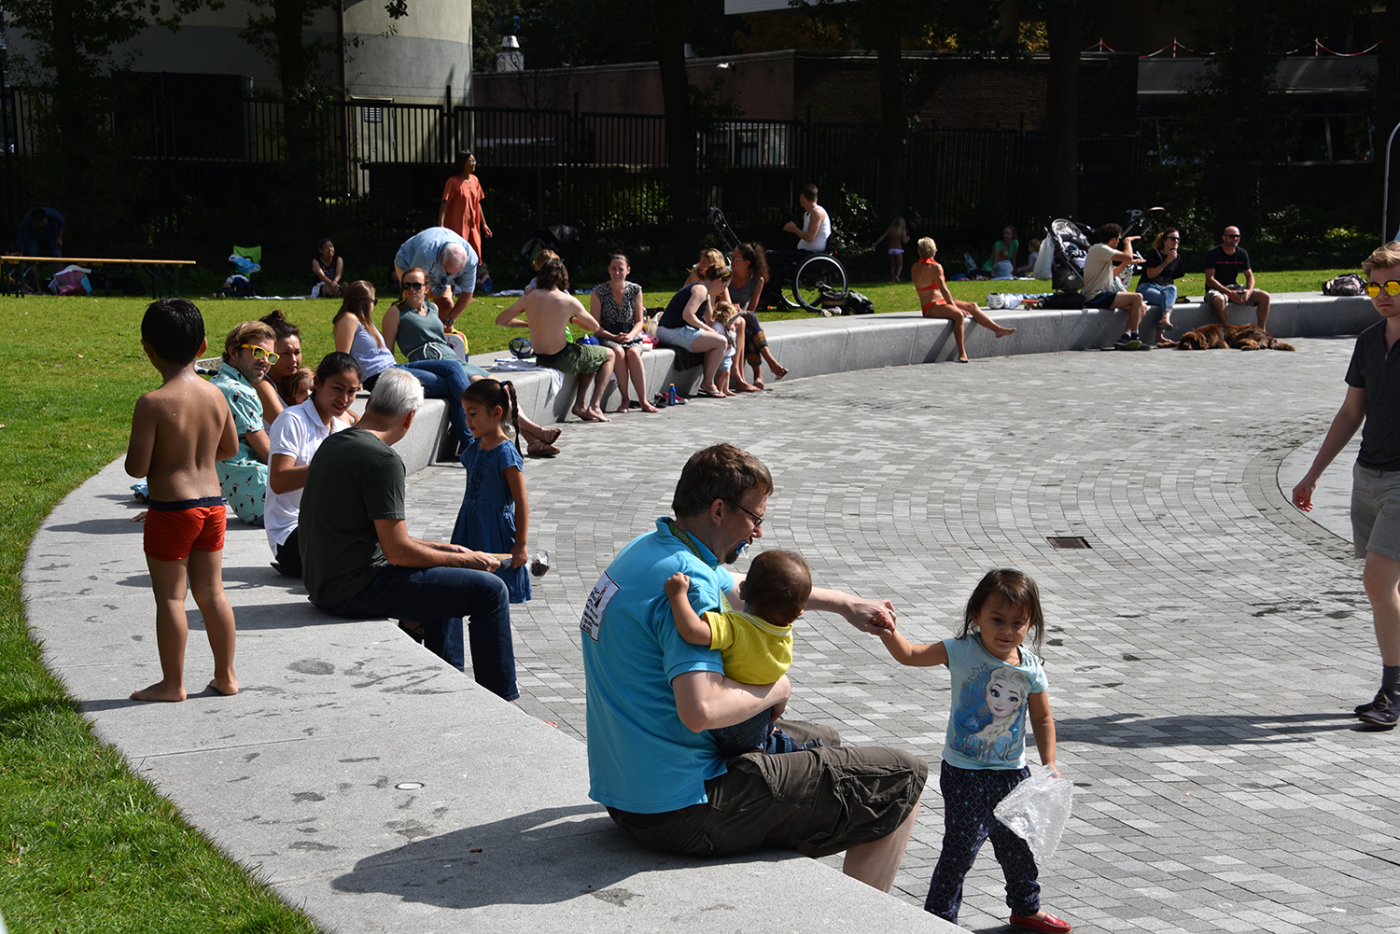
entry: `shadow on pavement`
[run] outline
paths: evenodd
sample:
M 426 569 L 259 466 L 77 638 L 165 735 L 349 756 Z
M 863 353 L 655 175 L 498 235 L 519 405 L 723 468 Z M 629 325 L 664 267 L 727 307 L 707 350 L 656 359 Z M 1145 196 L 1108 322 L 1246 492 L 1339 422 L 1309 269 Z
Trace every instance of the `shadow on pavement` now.
M 1218 746 L 1258 743 L 1303 743 L 1315 741 L 1309 734 L 1328 733 L 1344 730 L 1367 732 L 1372 730 L 1349 713 L 1322 712 L 1313 714 L 1267 715 L 1240 713 L 1213 715 L 1183 715 L 1152 718 L 1130 713 L 1123 713 L 1090 718 L 1056 718 L 1056 733 L 1059 741 L 1134 748 L 1189 745 Z

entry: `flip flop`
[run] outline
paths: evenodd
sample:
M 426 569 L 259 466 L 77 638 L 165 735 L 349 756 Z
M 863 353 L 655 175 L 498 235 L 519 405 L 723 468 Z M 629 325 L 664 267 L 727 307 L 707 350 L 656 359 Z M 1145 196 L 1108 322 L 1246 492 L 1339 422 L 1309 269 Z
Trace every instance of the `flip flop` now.
M 553 445 L 540 441 L 532 442 L 527 445 L 527 456 L 532 457 L 554 457 L 560 453 L 560 449 Z
M 693 393 L 693 397 L 703 398 L 718 399 L 726 398 L 721 393 L 698 389 Z

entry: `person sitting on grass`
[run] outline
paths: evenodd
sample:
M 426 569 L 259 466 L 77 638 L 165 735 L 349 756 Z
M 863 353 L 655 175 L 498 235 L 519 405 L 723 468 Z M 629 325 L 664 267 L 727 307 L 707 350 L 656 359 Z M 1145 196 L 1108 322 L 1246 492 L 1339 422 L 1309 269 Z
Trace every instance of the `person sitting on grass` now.
M 739 594 L 744 602 L 744 612 L 724 608 L 698 615 L 690 601 L 690 577 L 680 571 L 670 577 L 664 585 L 678 632 L 686 642 L 720 651 L 726 677 L 742 684 L 769 685 L 783 677 L 792 664 L 793 622 L 802 615 L 812 589 L 810 568 L 796 552 L 764 551 L 755 557 L 745 580 L 739 584 Z M 758 749 L 771 754 L 788 753 L 823 745 L 820 738 L 802 744 L 774 727 L 771 707 L 740 723 L 707 731 L 718 747 L 721 757 L 730 758 Z
M 226 525 L 226 508 L 217 465 L 237 452 L 239 444 L 231 411 L 220 392 L 195 374 L 193 363 L 207 348 L 202 317 L 197 307 L 185 299 L 165 299 L 149 305 L 141 325 L 143 351 L 162 378 L 162 385 L 136 401 L 125 468 L 129 476 L 148 479 L 150 497 L 143 542 L 156 603 L 156 628 L 162 680 L 130 695 L 136 701 L 184 701 L 184 659 L 188 628 L 185 606 L 187 587 L 192 590 L 214 655 L 215 671 L 209 686 L 216 694 L 233 695 L 240 689 L 233 668 L 236 625 L 234 615 L 222 585 L 221 572 Z
M 1124 267 L 1134 262 L 1132 242 L 1138 237 L 1123 237 L 1121 225 L 1109 222 L 1094 231 L 1093 242 L 1086 257 L 1083 273 L 1085 308 L 1124 310 L 1128 316 L 1128 328 L 1113 346 L 1120 350 L 1138 350 L 1142 345 L 1139 328 L 1146 307 L 1144 297 L 1136 292 L 1118 291 L 1116 277 Z
M 569 280 L 563 262 L 556 257 L 546 261 L 538 271 L 536 288 L 516 301 L 497 316 L 496 324 L 503 327 L 528 328 L 537 364 L 578 376 L 577 396 L 572 411 L 581 421 L 610 422 L 602 409 L 602 398 L 613 373 L 614 359 L 611 351 L 596 344 L 569 343 L 566 332 L 567 325 L 574 319 L 591 332 L 601 327 L 577 299 L 568 294 Z M 590 382 L 593 386 L 592 400 L 585 406 L 585 402 Z
M 953 299 L 948 289 L 942 266 L 936 262 L 937 247 L 933 238 L 923 237 L 916 242 L 920 258 L 910 267 L 911 280 L 922 303 L 922 315 L 926 318 L 942 318 L 950 320 L 958 353 L 958 363 L 968 363 L 965 344 L 965 319 L 970 318 L 992 331 L 998 339 L 1015 333 L 1016 329 L 999 325 L 974 303 Z

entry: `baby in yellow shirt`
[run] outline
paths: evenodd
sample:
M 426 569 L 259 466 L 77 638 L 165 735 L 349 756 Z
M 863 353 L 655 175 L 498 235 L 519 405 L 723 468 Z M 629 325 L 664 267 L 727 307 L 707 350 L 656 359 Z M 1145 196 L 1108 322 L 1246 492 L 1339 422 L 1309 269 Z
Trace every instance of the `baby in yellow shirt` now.
M 720 610 L 697 614 L 689 601 L 689 576 L 679 572 L 667 580 L 665 588 L 679 634 L 687 642 L 720 650 L 726 677 L 744 684 L 765 685 L 776 681 L 787 673 L 792 661 L 792 623 L 801 616 L 812 591 L 810 569 L 800 554 L 784 551 L 765 551 L 755 557 L 739 592 L 746 609 L 742 612 L 733 610 L 723 598 Z M 724 756 L 730 757 L 757 750 L 769 753 L 795 752 L 822 743 L 819 739 L 803 745 L 773 726 L 771 711 L 765 711 L 750 719 L 730 727 L 708 731 Z

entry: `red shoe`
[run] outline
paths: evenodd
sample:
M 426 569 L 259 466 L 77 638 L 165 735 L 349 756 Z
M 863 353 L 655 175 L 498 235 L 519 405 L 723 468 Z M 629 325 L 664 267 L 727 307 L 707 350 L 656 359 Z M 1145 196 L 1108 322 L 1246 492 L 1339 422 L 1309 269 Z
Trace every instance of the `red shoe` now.
M 1009 924 L 1014 927 L 1019 927 L 1044 932 L 1048 934 L 1067 934 L 1073 929 L 1069 923 L 1048 913 L 1041 918 L 1012 915 L 1009 920 Z

